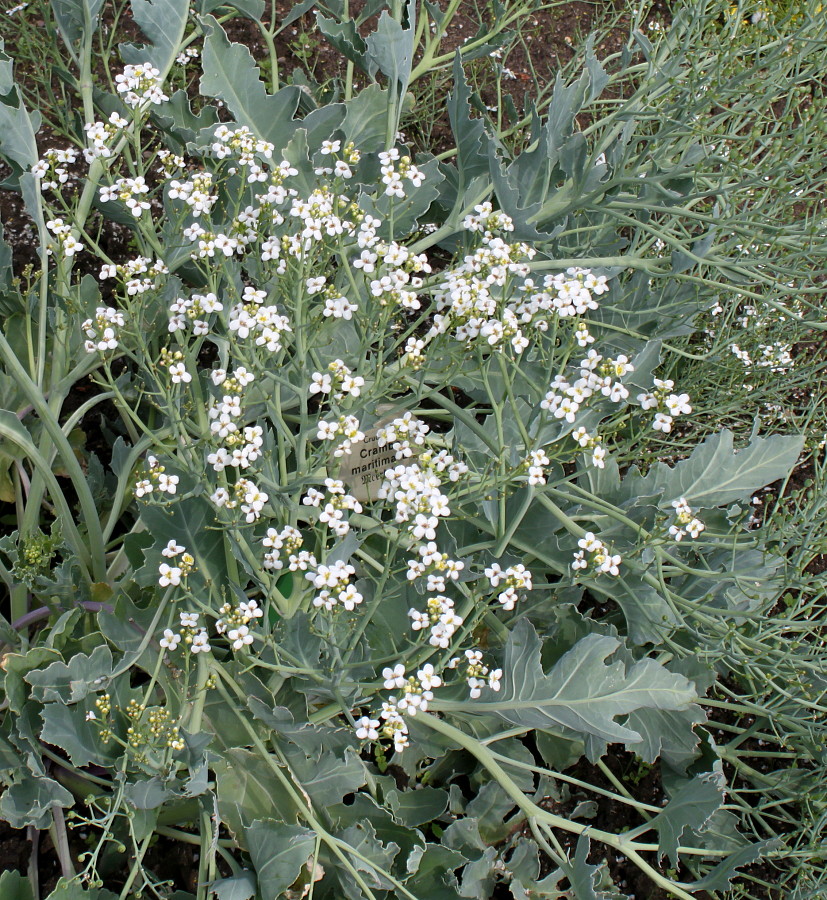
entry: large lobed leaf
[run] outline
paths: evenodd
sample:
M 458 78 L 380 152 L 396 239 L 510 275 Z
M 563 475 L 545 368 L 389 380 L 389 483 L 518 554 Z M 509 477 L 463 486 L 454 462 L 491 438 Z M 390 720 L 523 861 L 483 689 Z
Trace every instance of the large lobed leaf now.
M 587 739 L 587 744 L 594 740 L 635 744 L 642 740 L 641 734 L 617 722 L 617 718 L 640 709 L 680 710 L 689 708 L 697 696 L 694 685 L 683 676 L 671 672 L 653 659 L 642 659 L 627 667 L 621 660 L 606 664 L 605 660 L 620 646 L 620 641 L 608 635 L 590 634 L 578 641 L 546 674 L 541 666 L 541 642 L 532 624 L 526 619 L 521 619 L 514 628 L 506 645 L 503 667 L 505 673 L 501 693 L 486 692 L 490 699 L 474 704 L 477 711 L 496 714 L 516 726 L 566 732 Z

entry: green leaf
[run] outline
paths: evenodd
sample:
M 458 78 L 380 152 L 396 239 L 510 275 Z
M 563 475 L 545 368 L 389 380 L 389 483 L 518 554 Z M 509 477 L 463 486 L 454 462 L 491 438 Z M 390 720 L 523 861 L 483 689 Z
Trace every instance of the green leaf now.
M 40 115 L 36 112 L 29 114 L 26 109 L 19 88 L 15 87 L 11 91 L 0 98 L 0 155 L 10 161 L 17 164 L 20 168 L 28 171 L 39 160 L 35 135 L 40 126 Z
M 260 21 L 265 8 L 265 0 L 199 0 L 197 11 L 199 15 L 206 15 L 220 8 L 234 9 L 241 14 L 255 21 Z M 281 22 L 282 30 L 288 23 L 286 19 Z M 315 0 L 304 4 L 308 9 Z M 290 21 L 294 20 L 291 13 Z
M 352 141 L 356 146 L 372 150 L 384 141 L 387 122 L 387 111 L 390 93 L 377 84 L 370 84 L 350 100 L 343 103 L 346 111 L 341 127 L 345 141 Z
M 73 765 L 80 766 L 91 764 L 109 766 L 121 754 L 115 743 L 103 744 L 99 736 L 99 726 L 94 722 L 86 720 L 87 709 L 84 704 L 66 706 L 61 703 L 47 703 L 40 714 L 43 721 L 42 740 L 67 752 Z M 88 710 L 92 710 L 91 703 Z
M 215 527 L 215 510 L 204 497 L 191 497 L 168 506 L 144 506 L 139 516 L 154 539 L 158 554 L 171 538 L 184 545 L 196 559 L 196 571 L 188 577 L 191 583 L 201 584 L 222 585 L 227 583 L 227 570 L 222 530 Z M 157 579 L 157 563 L 153 563 L 154 569 L 152 583 Z
M 272 143 L 278 152 L 286 146 L 296 129 L 297 124 L 293 119 L 299 104 L 300 89 L 295 86 L 285 87 L 273 95 L 268 95 L 259 77 L 259 71 L 249 50 L 242 44 L 230 42 L 221 26 L 211 16 L 199 19 L 206 34 L 203 53 L 203 74 L 200 83 L 201 94 L 222 99 L 240 125 L 246 125 L 259 137 Z
M 384 802 L 392 811 L 395 818 L 404 825 L 411 827 L 415 827 L 429 823 L 439 818 L 447 807 L 448 796 L 445 790 L 426 786 L 414 791 L 393 789 L 385 792 Z
M 416 1 L 408 0 L 408 27 L 404 29 L 398 20 L 390 16 L 386 10 L 382 12 L 375 32 L 368 36 L 365 43 L 367 48 L 366 59 L 369 74 L 372 78 L 379 69 L 388 79 L 390 84 L 399 86 L 399 95 L 404 96 L 410 80 L 414 48 Z
M 737 874 L 740 867 L 749 865 L 770 851 L 778 849 L 781 843 L 779 840 L 767 840 L 754 843 L 733 853 L 717 865 L 703 878 L 688 886 L 691 891 L 728 891 L 731 881 Z
M 3 668 L 5 675 L 3 682 L 3 690 L 12 711 L 19 715 L 28 697 L 28 689 L 24 681 L 25 675 L 31 671 L 38 669 L 45 664 L 60 660 L 60 655 L 57 651 L 43 647 L 33 647 L 24 654 L 10 653 L 4 657 Z
M 700 739 L 693 729 L 695 725 L 706 721 L 706 715 L 701 707 L 694 704 L 687 710 L 638 709 L 631 712 L 625 724 L 640 733 L 642 741 L 628 743 L 626 747 L 650 764 L 660 758 L 676 771 L 685 771 L 687 766 L 698 756 Z
M 541 642 L 529 620 L 521 619 L 513 629 L 505 648 L 503 686 L 498 695 L 486 688 L 484 696 L 493 698 L 475 702 L 472 707 L 482 713 L 495 713 L 510 723 L 523 727 L 555 730 L 610 742 L 637 742 L 642 739 L 639 733 L 614 720 L 639 708 L 686 709 L 696 697 L 694 686 L 683 676 L 671 673 L 655 660 L 642 659 L 627 668 L 620 660 L 607 665 L 603 661 L 621 645 L 616 638 L 595 634 L 584 637 L 555 664 L 547 675 L 543 671 L 540 658 Z
M 7 870 L 0 875 L 0 896 L 5 900 L 34 900 L 30 880 L 15 871 L 11 870 Z
M 319 30 L 334 47 L 363 71 L 368 72 L 368 64 L 366 55 L 367 49 L 365 42 L 359 33 L 354 19 L 346 19 L 340 22 L 333 18 L 328 18 L 316 10 L 316 23 Z
M 84 37 L 85 27 L 85 17 L 88 11 L 92 34 L 97 28 L 101 9 L 103 4 L 103 0 L 51 0 L 52 11 L 63 39 L 69 46 Z
M 283 824 L 270 819 L 254 821 L 246 830 L 247 845 L 256 873 L 262 900 L 277 900 L 278 896 L 295 882 L 305 864 L 313 853 L 316 840 L 314 832 L 300 826 Z
M 14 88 L 13 66 L 13 60 L 4 51 L 4 42 L 0 37 L 0 95 L 6 95 Z
M 257 882 L 255 874 L 247 870 L 243 870 L 232 876 L 217 880 L 210 885 L 216 900 L 249 900 L 255 896 L 257 887 Z
M 277 816 L 282 822 L 295 823 L 298 811 L 294 803 L 285 793 L 283 784 L 276 776 L 266 761 L 256 753 L 241 749 L 226 752 L 221 760 L 212 766 L 215 773 L 219 812 L 223 821 L 238 840 L 243 841 L 247 828 L 257 819 L 271 819 Z
M 50 811 L 53 807 L 69 808 L 73 805 L 74 799 L 71 793 L 54 780 L 47 777 L 32 776 L 21 771 L 21 780 L 8 787 L 0 798 L 0 818 L 7 822 L 14 828 L 22 828 L 30 825 L 40 829 L 47 827 L 51 820 Z
M 696 833 L 702 831 L 715 811 L 723 805 L 724 793 L 720 775 L 716 773 L 704 773 L 687 782 L 669 801 L 664 810 L 647 824 L 657 830 L 659 837 L 658 860 L 667 854 L 673 866 L 679 862 L 678 848 L 685 830 Z
M 165 77 L 179 51 L 185 30 L 189 11 L 189 0 L 130 0 L 134 20 L 144 34 L 151 42 L 151 46 L 138 47 L 129 43 L 120 47 L 122 57 L 126 63 L 135 64 L 149 60 Z
M 467 815 L 472 816 L 478 820 L 480 837 L 488 844 L 494 844 L 505 839 L 509 833 L 514 823 L 506 820 L 515 806 L 515 802 L 495 780 L 483 785 L 469 803 L 466 809 Z
M 562 867 L 568 876 L 575 900 L 608 900 L 609 895 L 602 891 L 597 892 L 598 880 L 600 876 L 599 867 L 587 863 L 590 845 L 590 840 L 585 832 L 578 839 L 574 857 Z
M 725 505 L 752 493 L 762 487 L 788 475 L 796 463 L 804 445 L 804 437 L 774 435 L 767 438 L 756 437 L 743 450 L 733 450 L 733 432 L 724 430 L 705 440 L 687 459 L 680 462 L 672 469 L 660 462 L 646 477 L 647 492 L 651 492 L 650 484 L 663 495 L 662 506 L 666 506 L 679 497 L 685 497 L 691 507 L 713 507 Z
M 465 78 L 460 52 L 456 51 L 453 65 L 453 91 L 449 94 L 447 103 L 448 113 L 458 152 L 456 170 L 461 188 L 468 184 L 474 177 L 488 173 L 488 146 L 491 140 L 486 133 L 483 120 L 471 118 L 469 110 L 470 89 Z
M 384 844 L 377 838 L 376 831 L 372 823 L 366 821 L 353 823 L 335 836 L 360 853 L 363 859 L 350 855 L 350 860 L 356 869 L 361 872 L 365 881 L 372 887 L 384 890 L 391 890 L 393 886 L 382 874 L 382 870 L 391 873 L 394 860 L 400 849 L 395 842 Z M 348 896 L 356 900 L 362 900 L 364 894 L 350 873 L 340 868 L 338 873 Z M 370 860 L 370 864 L 364 860 Z
M 81 653 L 75 654 L 67 664 L 60 661 L 54 662 L 45 669 L 32 671 L 25 676 L 25 680 L 32 685 L 32 698 L 43 703 L 55 701 L 65 704 L 77 703 L 90 693 L 100 689 L 112 673 L 112 654 L 107 644 L 101 644 L 89 655 Z

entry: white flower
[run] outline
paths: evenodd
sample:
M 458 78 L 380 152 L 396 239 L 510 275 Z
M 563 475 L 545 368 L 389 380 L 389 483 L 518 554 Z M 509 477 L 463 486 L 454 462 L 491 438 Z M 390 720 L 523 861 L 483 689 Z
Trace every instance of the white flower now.
M 187 372 L 185 364 L 182 362 L 169 365 L 169 371 L 172 383 L 190 383 L 192 380 L 192 376 Z
M 175 494 L 179 480 L 179 476 L 171 475 L 169 476 L 163 473 L 158 476 L 158 491 L 165 492 L 171 494 Z
M 376 740 L 379 736 L 378 731 L 379 721 L 372 719 L 368 716 L 363 716 L 354 722 L 354 724 L 357 738 L 361 740 Z
M 165 548 L 161 551 L 162 555 L 168 558 L 172 558 L 177 555 L 182 553 L 185 551 L 185 547 L 177 544 L 174 539 L 169 541 Z
M 405 668 L 403 664 L 399 663 L 393 668 L 387 667 L 383 669 L 382 674 L 384 681 L 384 687 L 389 690 L 396 688 L 402 688 L 406 685 Z
M 228 631 L 227 636 L 231 642 L 233 650 L 239 650 L 248 645 L 253 643 L 254 637 L 250 632 L 248 626 L 243 624 L 235 628 Z
M 161 647 L 170 651 L 174 651 L 177 647 L 181 640 L 181 635 L 174 632 L 168 628 L 164 630 L 164 635 L 159 642 Z
M 190 646 L 190 650 L 194 654 L 209 652 L 211 648 L 206 630 L 202 628 L 200 631 L 193 636 Z
M 659 412 L 655 414 L 653 425 L 654 430 L 658 430 L 666 433 L 671 432 L 673 420 L 671 416 Z
M 182 570 L 177 567 L 171 567 L 169 564 L 163 563 L 159 567 L 159 585 L 163 587 L 181 585 Z

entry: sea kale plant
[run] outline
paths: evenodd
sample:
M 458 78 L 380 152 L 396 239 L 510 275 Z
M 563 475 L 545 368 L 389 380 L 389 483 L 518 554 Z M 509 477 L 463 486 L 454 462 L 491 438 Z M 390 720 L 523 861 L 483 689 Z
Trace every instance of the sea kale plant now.
M 2 488 L 17 521 L 0 542 L 9 616 L 1 620 L 3 695 L 0 816 L 15 828 L 48 829 L 63 872 L 54 898 L 288 898 L 627 897 L 611 871 L 624 856 L 674 898 L 727 889 L 738 869 L 773 847 L 743 834 L 704 708 L 704 694 L 738 667 L 742 625 L 760 616 L 783 561 L 750 525 L 751 494 L 791 471 L 803 444 L 797 436 L 756 437 L 738 448 L 724 430 L 680 457 L 636 467 L 641 448 L 683 427 L 699 398 L 659 368 L 704 311 L 774 283 L 765 263 L 738 254 L 737 195 L 745 181 L 692 126 L 699 110 L 683 100 L 656 122 L 647 115 L 689 64 L 680 46 L 684 19 L 656 46 L 636 31 L 611 71 L 587 48 L 580 74 L 558 80 L 543 109 L 523 121 L 522 153 L 473 113 L 460 51 L 452 58 L 454 86 L 447 102 L 455 153 L 414 153 L 398 132 L 412 77 L 447 63 L 436 48 L 451 16 L 435 3 L 369 3 L 361 22 L 381 12 L 368 37 L 336 2 L 321 9 L 320 22 L 349 60 L 344 97 L 321 107 L 299 85 L 263 84 L 248 49 L 230 42 L 221 24 L 236 14 L 258 20 L 264 4 L 131 0 L 131 15 L 147 41 L 96 54 L 102 0 L 54 0 L 53 11 L 79 105 L 67 141 L 39 143 L 37 110 L 27 111 L 7 56 L 0 61 L 0 152 L 33 220 L 41 264 L 13 276 L 9 248 L 2 249 Z M 157 840 L 196 845 L 198 876 L 194 885 L 164 883 L 149 860 Z M 663 801 L 644 801 L 611 763 L 618 757 L 658 769 Z M 175 60 L 198 43 L 203 70 L 198 97 L 169 86 Z M 466 56 L 497 48 L 505 12 L 495 3 L 495 25 L 475 39 Z M 36 877 L 0 875 L 3 896 L 35 897 Z M 627 809 L 636 824 L 617 830 L 597 809 Z M 634 73 L 636 87 L 603 106 L 600 98 Z M 121 255 L 108 254 L 114 229 L 129 235 Z

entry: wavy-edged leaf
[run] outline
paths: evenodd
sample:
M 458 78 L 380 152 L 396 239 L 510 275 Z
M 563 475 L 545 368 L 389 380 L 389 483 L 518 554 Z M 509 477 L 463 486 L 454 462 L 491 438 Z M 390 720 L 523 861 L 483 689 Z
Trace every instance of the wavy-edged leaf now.
M 117 895 L 102 887 L 89 887 L 81 883 L 78 877 L 72 879 L 60 878 L 57 884 L 46 900 L 117 900 Z
M 648 826 L 656 830 L 659 836 L 658 859 L 667 854 L 673 866 L 677 864 L 679 859 L 678 849 L 683 833 L 687 831 L 697 834 L 703 830 L 712 816 L 723 804 L 724 794 L 721 776 L 717 773 L 704 773 L 687 782 L 669 801 L 665 808 L 649 822 Z
M 271 819 L 277 816 L 283 821 L 295 824 L 298 812 L 294 803 L 286 794 L 282 783 L 264 759 L 258 754 L 242 749 L 233 749 L 223 754 L 221 761 L 213 764 L 220 817 L 237 839 L 243 842 L 247 827 L 257 819 Z
M 59 702 L 65 704 L 74 704 L 85 698 L 90 692 L 94 692 L 112 673 L 112 654 L 106 643 L 95 648 L 91 654 L 78 653 L 72 656 L 68 664 L 61 661 L 54 662 L 46 668 L 31 671 L 25 676 L 25 680 L 32 685 L 32 697 L 39 702 Z
M 366 38 L 366 56 L 369 74 L 373 76 L 378 69 L 388 78 L 390 85 L 398 85 L 400 97 L 405 95 L 410 79 L 414 50 L 416 4 L 415 0 L 409 0 L 407 7 L 408 11 L 408 28 L 403 28 L 400 22 L 385 11 L 380 16 L 376 31 Z
M 265 0 L 199 0 L 197 9 L 199 15 L 206 15 L 222 7 L 232 8 L 242 15 L 255 21 L 260 21 L 265 8 Z M 315 0 L 306 1 L 298 5 L 306 7 L 295 16 L 295 10 L 287 19 L 282 20 L 281 27 L 283 28 L 292 21 L 301 16 L 312 4 Z
M 672 469 L 661 463 L 643 480 L 653 482 L 655 489 L 663 491 L 663 506 L 680 497 L 685 497 L 691 507 L 715 507 L 730 503 L 789 474 L 798 459 L 804 444 L 804 436 L 788 436 L 774 435 L 767 438 L 756 437 L 742 450 L 733 450 L 733 432 L 723 430 L 705 440 L 687 459 L 680 462 Z
M 729 889 L 731 880 L 738 874 L 738 869 L 755 861 L 765 854 L 779 847 L 781 843 L 780 840 L 767 840 L 754 843 L 733 853 L 717 865 L 703 878 L 687 886 L 694 891 L 725 891 Z
M 617 722 L 617 718 L 639 708 L 686 709 L 697 696 L 694 686 L 685 677 L 672 673 L 653 659 L 642 659 L 629 666 L 619 660 L 606 665 L 605 661 L 621 644 L 615 637 L 595 634 L 587 635 L 562 656 L 547 674 L 543 672 L 540 656 L 541 642 L 532 624 L 526 619 L 520 619 L 514 628 L 506 644 L 503 669 L 506 673 L 500 693 L 485 690 L 486 699 L 473 704 L 474 709 L 487 713 L 494 713 L 512 724 L 524 727 L 565 731 L 578 737 L 594 738 L 609 742 L 638 742 L 643 738 L 639 733 Z
M 201 93 L 222 100 L 240 125 L 245 125 L 259 137 L 272 143 L 278 152 L 285 147 L 295 131 L 297 123 L 293 119 L 299 104 L 300 88 L 290 85 L 269 96 L 259 76 L 260 71 L 246 46 L 230 42 L 225 32 L 213 17 L 202 17 L 200 21 L 206 35 L 202 57 L 203 73 L 200 82 Z
M 83 38 L 86 27 L 86 16 L 88 12 L 92 34 L 98 28 L 100 12 L 103 5 L 103 0 L 51 0 L 52 11 L 59 30 L 64 41 L 69 45 Z
M 281 893 L 295 882 L 305 864 L 313 853 L 316 841 L 315 832 L 296 825 L 289 825 L 268 819 L 254 821 L 246 830 L 247 846 L 256 872 L 261 900 L 277 900 Z
M 227 878 L 223 878 L 213 882 L 210 887 L 217 900 L 250 900 L 255 896 L 257 887 L 257 880 L 254 873 L 245 869 Z
M 7 788 L 0 797 L 0 819 L 5 820 L 13 828 L 22 828 L 30 825 L 40 829 L 47 827 L 51 819 L 50 810 L 55 807 L 69 808 L 75 802 L 71 793 L 54 780 L 44 776 L 33 776 L 22 770 L 22 779 Z
M 0 876 L 0 896 L 7 900 L 34 900 L 32 891 L 31 882 L 25 877 L 13 870 L 6 870 Z
M 0 155 L 25 170 L 29 170 L 39 160 L 35 135 L 40 126 L 40 115 L 35 111 L 30 114 L 26 109 L 19 89 L 15 86 L 11 91 L 0 98 Z
M 132 64 L 148 61 L 165 76 L 178 53 L 185 30 L 189 11 L 189 0 L 131 0 L 133 19 L 152 44 L 141 47 L 131 44 L 121 45 L 120 49 L 124 62 Z
M 106 766 L 112 765 L 119 755 L 118 747 L 115 743 L 105 744 L 100 740 L 100 724 L 86 720 L 88 710 L 81 705 L 67 706 L 60 703 L 46 703 L 40 714 L 44 724 L 40 736 L 46 743 L 59 747 L 68 754 L 73 765 L 80 766 L 91 764 Z

